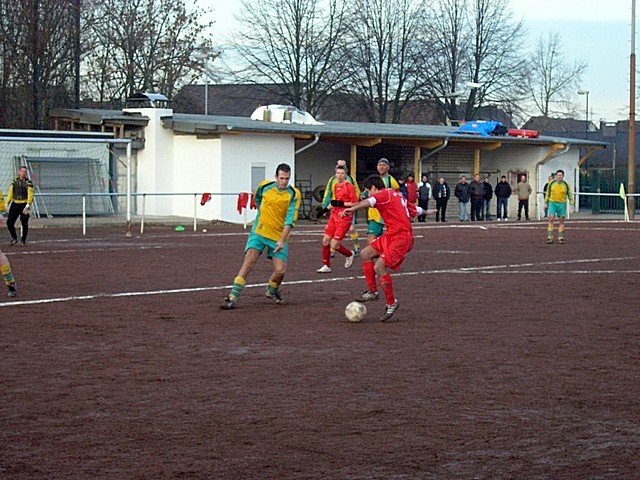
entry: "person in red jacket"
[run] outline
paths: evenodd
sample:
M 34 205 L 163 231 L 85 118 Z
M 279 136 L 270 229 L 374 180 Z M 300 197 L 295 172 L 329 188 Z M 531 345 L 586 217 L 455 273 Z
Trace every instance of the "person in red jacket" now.
M 407 198 L 408 202 L 417 205 L 418 203 L 418 186 L 414 180 L 414 176 L 411 172 L 407 177 L 405 184 L 407 189 Z

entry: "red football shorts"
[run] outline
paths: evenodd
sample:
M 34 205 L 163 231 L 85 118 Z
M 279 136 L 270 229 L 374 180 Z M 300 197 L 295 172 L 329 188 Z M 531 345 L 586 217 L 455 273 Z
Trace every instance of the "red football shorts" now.
M 407 254 L 412 250 L 414 241 L 412 235 L 398 235 L 390 236 L 386 233 L 371 242 L 371 246 L 380 252 L 380 258 L 382 258 L 386 267 L 396 272 L 402 264 Z
M 348 215 L 344 217 L 340 217 L 336 212 L 332 211 L 328 222 L 325 227 L 324 234 L 334 239 L 339 241 L 345 238 L 348 231 L 351 226 L 353 217 L 352 215 Z

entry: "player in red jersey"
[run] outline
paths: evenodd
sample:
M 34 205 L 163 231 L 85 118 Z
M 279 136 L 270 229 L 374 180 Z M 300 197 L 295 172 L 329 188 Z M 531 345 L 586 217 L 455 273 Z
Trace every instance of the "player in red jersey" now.
M 397 271 L 413 246 L 413 238 L 411 218 L 424 213 L 422 208 L 407 202 L 401 193 L 386 187 L 381 177 L 377 175 L 372 175 L 365 180 L 363 187 L 367 190 L 369 197 L 344 210 L 341 215 L 345 216 L 357 210 L 374 206 L 380 213 L 386 227 L 385 232 L 374 240 L 361 251 L 361 255 L 363 271 L 367 285 L 367 290 L 356 300 L 362 302 L 377 300 L 379 296 L 377 291 L 376 274 L 379 279 L 386 300 L 385 311 L 380 320 L 384 322 L 391 318 L 399 307 L 399 302 L 395 296 L 391 276 L 387 269 Z
M 341 241 L 344 239 L 352 224 L 353 219 L 352 214 L 344 216 L 339 216 L 346 206 L 350 206 L 358 201 L 357 193 L 354 185 L 347 180 L 347 176 L 346 167 L 339 165 L 335 167 L 335 181 L 331 186 L 332 191 L 327 193 L 331 198 L 329 207 L 331 211 L 330 219 L 325 228 L 322 243 L 322 253 L 323 265 L 316 271 L 319 273 L 331 273 L 330 258 L 332 249 L 346 257 L 345 264 L 345 268 L 351 267 L 355 256 L 355 252 L 348 249 L 341 245 Z

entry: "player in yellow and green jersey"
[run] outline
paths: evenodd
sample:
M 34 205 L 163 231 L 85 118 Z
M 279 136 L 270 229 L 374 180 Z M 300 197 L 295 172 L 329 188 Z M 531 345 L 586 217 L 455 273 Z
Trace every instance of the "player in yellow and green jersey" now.
M 325 209 L 329 207 L 331 200 L 335 200 L 334 191 L 335 185 L 337 181 L 335 174 L 329 180 L 326 187 L 322 205 Z M 360 250 L 360 246 L 358 234 L 356 227 L 356 215 L 353 215 L 351 227 L 349 229 L 349 237 L 353 245 L 353 250 L 357 256 Z M 353 177 L 347 173 L 346 177 L 347 181 L 355 187 L 357 198 L 360 198 L 361 192 L 357 183 Z M 348 172 L 347 162 L 343 159 L 339 159 L 337 162 L 336 167 L 344 167 Z M 333 257 L 333 250 L 332 255 Z
M 15 297 L 17 293 L 16 284 L 12 271 L 10 264 L 5 254 L 4 254 L 0 248 L 0 272 L 8 289 L 8 297 Z M 2 192 L 0 190 L 0 212 L 1 218 L 5 216 L 6 212 L 4 200 Z
M 376 208 L 368 208 L 368 228 L 367 233 L 369 244 L 378 237 L 381 236 L 384 230 L 384 222 L 379 212 Z M 386 158 L 382 158 L 378 161 L 377 168 L 378 172 L 384 183 L 386 188 L 390 188 L 396 191 L 399 191 L 400 187 L 396 179 L 388 173 L 390 168 L 390 163 Z
M 246 279 L 262 252 L 267 249 L 267 258 L 272 260 L 274 271 L 271 276 L 265 293 L 267 298 L 271 299 L 277 304 L 283 304 L 284 300 L 279 290 L 285 274 L 288 260 L 288 239 L 297 219 L 301 200 L 301 195 L 298 189 L 289 185 L 291 170 L 290 166 L 284 163 L 277 166 L 275 180 L 266 180 L 258 186 L 254 195 L 258 211 L 245 248 L 245 257 L 240 270 L 234 280 L 231 291 L 224 301 L 220 308 L 228 310 L 236 307 L 236 303 L 246 283 Z
M 547 244 L 552 244 L 554 240 L 554 221 L 557 216 L 558 220 L 558 242 L 564 245 L 565 241 L 564 233 L 565 231 L 565 220 L 567 209 L 567 199 L 572 207 L 574 206 L 574 198 L 571 192 L 570 185 L 564 179 L 564 170 L 558 170 L 555 175 L 555 179 L 550 182 L 545 193 L 545 207 L 548 217 Z

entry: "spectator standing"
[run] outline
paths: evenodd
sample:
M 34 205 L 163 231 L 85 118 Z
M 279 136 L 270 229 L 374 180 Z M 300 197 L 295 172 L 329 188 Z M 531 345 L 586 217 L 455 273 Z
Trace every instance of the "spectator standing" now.
M 450 188 L 443 177 L 440 177 L 438 181 L 433 190 L 433 196 L 436 202 L 436 222 L 446 222 L 446 215 L 447 205 L 450 198 Z
M 481 183 L 479 174 L 475 174 L 474 178 L 469 187 L 470 191 L 471 199 L 471 221 L 478 221 L 482 220 L 482 208 L 483 210 L 485 192 L 483 183 Z
M 488 221 L 491 220 L 490 213 L 490 203 L 493 196 L 493 188 L 491 184 L 488 176 L 484 178 L 484 194 L 483 211 L 483 215 L 484 219 Z
M 546 194 L 549 184 L 554 180 L 555 174 L 551 174 L 548 180 L 545 184 L 543 188 L 543 199 L 546 199 Z M 548 206 L 545 200 L 544 214 L 544 218 L 547 219 L 548 217 Z
M 455 187 L 454 195 L 458 198 L 459 204 L 459 221 L 469 221 L 468 213 L 470 201 L 470 186 L 467 182 L 466 176 L 462 175 L 459 183 Z
M 425 212 L 428 208 L 429 199 L 430 199 L 432 195 L 432 188 L 430 184 L 426 175 L 422 175 L 421 182 L 418 187 L 418 204 Z M 426 215 L 424 212 L 418 216 L 418 222 L 426 222 Z
M 524 208 L 525 216 L 526 220 L 530 220 L 529 213 L 529 198 L 532 192 L 532 189 L 530 185 L 527 181 L 527 177 L 526 174 L 522 174 L 519 182 L 516 187 L 516 191 L 518 196 L 518 221 L 520 221 L 522 216 L 522 211 Z
M 507 181 L 506 176 L 503 175 L 498 183 L 495 188 L 495 193 L 497 201 L 497 217 L 498 221 L 502 220 L 507 221 L 508 219 L 508 200 L 512 194 L 512 190 L 510 185 Z
M 399 186 L 399 190 L 402 195 L 405 199 L 408 199 L 408 192 L 406 183 L 404 179 L 403 178 L 399 178 L 398 180 Z
M 414 178 L 414 176 L 411 172 L 407 177 L 405 184 L 407 192 L 407 197 L 408 202 L 417 205 L 418 203 L 418 186 Z

